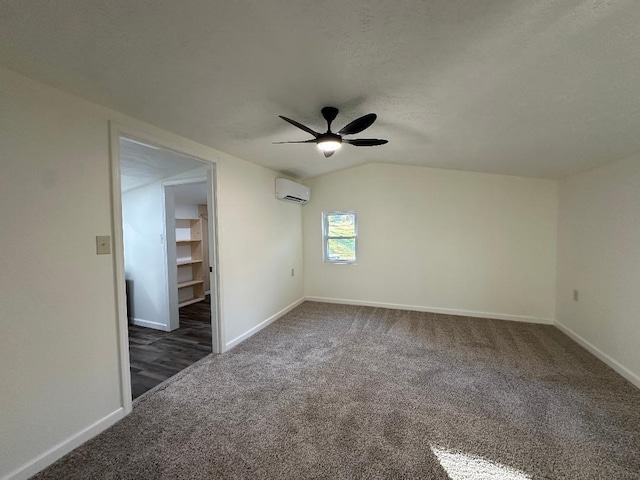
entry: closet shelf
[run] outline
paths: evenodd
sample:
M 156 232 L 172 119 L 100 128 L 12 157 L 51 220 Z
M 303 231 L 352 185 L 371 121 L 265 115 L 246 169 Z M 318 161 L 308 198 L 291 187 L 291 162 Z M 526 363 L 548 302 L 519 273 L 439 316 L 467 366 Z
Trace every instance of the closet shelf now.
M 201 259 L 185 259 L 187 260 L 183 260 L 177 261 L 177 266 L 191 265 L 194 264 L 201 263 L 204 261 Z
M 179 308 L 189 305 L 205 300 L 205 297 L 197 297 L 199 298 L 194 298 L 187 300 L 184 301 L 178 304 Z
M 178 306 L 182 307 L 196 303 L 205 299 L 205 278 L 208 273 L 208 267 L 205 272 L 202 220 L 199 218 L 176 218 L 176 235 L 180 234 L 181 239 L 176 240 L 177 251 L 176 249 L 176 265 L 181 268 L 178 269 L 180 279 L 177 284 L 178 294 Z M 185 226 L 188 222 L 189 229 L 187 233 Z M 184 298 L 187 296 L 192 298 Z
M 196 285 L 202 284 L 205 282 L 202 280 L 189 280 L 191 281 L 181 282 L 183 283 L 178 283 L 178 289 L 189 287 Z

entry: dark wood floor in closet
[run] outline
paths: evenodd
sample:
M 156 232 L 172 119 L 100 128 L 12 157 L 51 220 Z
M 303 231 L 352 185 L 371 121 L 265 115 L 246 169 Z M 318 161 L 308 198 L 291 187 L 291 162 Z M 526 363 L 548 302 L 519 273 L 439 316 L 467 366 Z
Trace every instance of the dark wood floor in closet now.
M 130 366 L 131 364 L 132 396 L 135 398 L 212 352 L 210 313 L 210 299 L 208 295 L 205 301 L 187 306 L 180 309 L 180 328 L 172 332 L 165 332 L 129 324 Z

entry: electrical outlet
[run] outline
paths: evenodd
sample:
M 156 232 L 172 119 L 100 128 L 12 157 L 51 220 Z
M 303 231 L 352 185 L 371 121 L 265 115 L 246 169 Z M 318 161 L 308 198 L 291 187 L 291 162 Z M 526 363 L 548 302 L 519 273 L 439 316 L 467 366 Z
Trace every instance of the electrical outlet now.
M 291 268 L 291 276 L 293 277 L 295 276 L 295 272 L 294 268 Z
M 110 248 L 110 236 L 96 236 L 96 245 L 97 253 L 98 255 L 109 254 L 111 253 Z
M 574 289 L 573 292 L 573 300 L 577 302 L 578 300 L 579 302 L 579 291 L 576 289 Z

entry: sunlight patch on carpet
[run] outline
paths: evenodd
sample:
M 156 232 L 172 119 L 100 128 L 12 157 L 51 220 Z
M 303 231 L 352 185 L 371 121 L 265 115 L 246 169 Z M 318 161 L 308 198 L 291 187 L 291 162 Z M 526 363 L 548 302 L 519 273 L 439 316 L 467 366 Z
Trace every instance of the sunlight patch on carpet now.
M 433 452 L 446 472 L 452 480 L 530 480 L 532 477 L 518 470 L 477 457 L 458 452 L 453 452 L 431 446 Z

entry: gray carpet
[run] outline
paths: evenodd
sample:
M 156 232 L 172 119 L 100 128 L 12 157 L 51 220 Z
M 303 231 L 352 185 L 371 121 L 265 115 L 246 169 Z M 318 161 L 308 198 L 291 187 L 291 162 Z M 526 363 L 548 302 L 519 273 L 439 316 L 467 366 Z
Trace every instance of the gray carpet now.
M 564 478 L 577 479 L 640 479 L 640 391 L 552 326 L 307 302 L 226 354 L 208 357 L 136 401 L 131 415 L 38 475 L 37 479 L 208 479 L 212 478 L 317 479 L 385 478 L 482 479 Z

